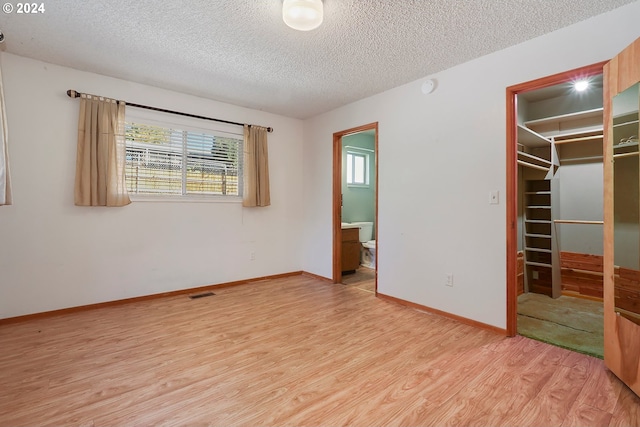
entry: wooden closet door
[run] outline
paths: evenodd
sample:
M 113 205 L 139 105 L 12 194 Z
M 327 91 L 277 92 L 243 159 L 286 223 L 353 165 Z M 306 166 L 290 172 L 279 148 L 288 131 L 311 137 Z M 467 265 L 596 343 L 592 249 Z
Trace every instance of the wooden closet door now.
M 640 396 L 640 321 L 635 320 L 635 312 L 626 312 L 620 308 L 621 289 L 616 290 L 616 282 L 621 283 L 620 276 L 615 272 L 614 241 L 614 175 L 615 162 L 614 153 L 614 144 L 619 144 L 619 141 L 614 141 L 614 119 L 613 100 L 615 96 L 632 87 L 640 81 L 640 39 L 638 39 L 604 66 L 604 212 L 604 358 L 606 366 L 636 393 Z M 633 281 L 626 280 L 627 285 L 634 286 Z M 618 298 L 618 305 L 616 305 L 616 294 Z M 640 282 L 635 284 L 640 286 Z

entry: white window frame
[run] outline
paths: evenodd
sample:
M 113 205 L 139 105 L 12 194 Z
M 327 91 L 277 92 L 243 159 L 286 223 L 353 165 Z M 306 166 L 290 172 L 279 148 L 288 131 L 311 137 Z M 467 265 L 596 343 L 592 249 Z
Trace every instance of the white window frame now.
M 346 153 L 346 182 L 348 187 L 355 187 L 368 188 L 370 185 L 370 157 L 368 153 L 358 151 L 349 149 Z M 364 170 L 363 173 L 364 182 L 356 182 L 356 176 L 355 163 L 357 158 L 362 158 Z
M 166 128 L 177 128 L 184 131 L 236 138 L 242 141 L 239 151 L 241 162 L 243 153 L 244 137 L 242 128 L 234 125 L 186 117 L 149 110 L 144 110 L 133 107 L 125 111 L 125 123 L 135 123 Z M 242 203 L 243 179 L 243 169 L 241 165 L 238 179 L 239 195 L 199 194 L 149 194 L 129 193 L 130 199 L 136 202 L 140 201 L 147 202 L 197 202 Z M 186 170 L 182 168 L 182 185 L 185 186 Z

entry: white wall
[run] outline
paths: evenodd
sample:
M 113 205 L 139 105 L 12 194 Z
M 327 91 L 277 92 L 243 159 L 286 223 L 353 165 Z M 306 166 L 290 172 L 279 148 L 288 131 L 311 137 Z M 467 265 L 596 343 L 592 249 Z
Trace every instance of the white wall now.
M 9 145 L 15 205 L 0 208 L 0 319 L 45 311 L 301 270 L 301 228 L 300 201 L 302 197 L 302 121 L 70 69 L 4 53 L 0 58 L 2 62 L 10 141 Z M 239 203 L 197 203 L 137 202 L 122 208 L 74 207 L 73 195 L 76 141 L 79 102 L 66 97 L 67 88 L 149 105 L 241 122 L 271 126 L 276 129 L 269 137 L 272 207 L 244 209 Z M 256 253 L 255 261 L 248 260 L 251 251 Z
M 332 133 L 375 121 L 379 121 L 379 152 L 378 289 L 381 293 L 448 312 L 501 328 L 506 327 L 506 271 L 505 152 L 506 87 L 611 58 L 637 37 L 637 19 L 640 14 L 640 1 L 612 12 L 458 66 L 437 74 L 438 87 L 431 95 L 423 95 L 420 90 L 422 79 L 305 121 L 305 249 L 303 270 L 331 278 L 332 241 L 331 205 Z M 489 192 L 500 190 L 500 205 L 489 205 Z M 454 273 L 454 287 L 445 286 L 446 273 Z
M 555 176 L 558 181 L 558 193 L 552 203 L 557 203 L 559 207 L 559 219 L 568 220 L 603 221 L 603 164 L 601 160 L 587 160 L 572 162 L 566 160 L 602 156 L 602 141 L 576 143 L 559 145 L 561 158 L 566 159 L 558 169 Z M 562 223 L 555 225 L 558 237 L 559 250 L 586 254 L 603 255 L 603 225 L 572 224 Z

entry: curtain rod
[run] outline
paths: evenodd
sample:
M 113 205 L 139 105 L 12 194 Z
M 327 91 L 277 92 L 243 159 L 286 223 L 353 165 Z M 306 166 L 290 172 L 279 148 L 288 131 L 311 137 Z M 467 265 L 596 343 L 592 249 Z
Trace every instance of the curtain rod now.
M 243 126 L 246 124 L 237 122 L 230 121 L 202 116 L 181 112 L 149 106 L 134 103 L 130 103 L 126 101 L 122 101 L 128 106 L 151 110 L 183 116 L 200 119 L 219 122 L 234 125 Z M 72 98 L 76 98 L 81 97 L 82 93 L 78 92 L 74 90 L 68 90 L 67 95 Z M 265 127 L 269 133 L 273 132 L 273 127 Z M 248 124 L 246 126 L 252 126 L 254 125 Z

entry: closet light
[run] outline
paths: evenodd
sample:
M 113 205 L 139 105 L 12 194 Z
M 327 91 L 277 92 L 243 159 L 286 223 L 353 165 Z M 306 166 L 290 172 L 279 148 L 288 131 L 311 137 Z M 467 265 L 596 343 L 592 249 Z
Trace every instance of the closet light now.
M 291 28 L 302 31 L 310 31 L 320 26 L 323 21 L 323 5 L 322 0 L 283 0 L 283 20 Z
M 589 82 L 586 80 L 579 80 L 574 83 L 574 89 L 579 92 L 581 92 L 587 89 L 589 85 Z

